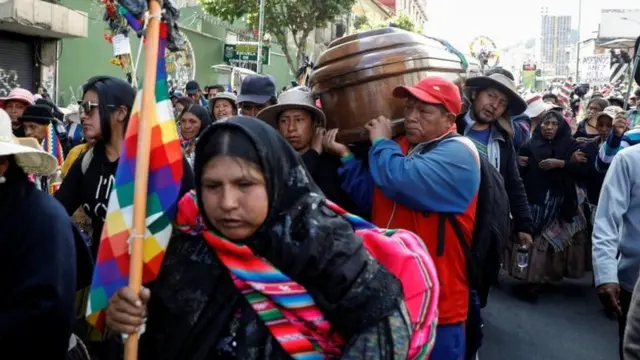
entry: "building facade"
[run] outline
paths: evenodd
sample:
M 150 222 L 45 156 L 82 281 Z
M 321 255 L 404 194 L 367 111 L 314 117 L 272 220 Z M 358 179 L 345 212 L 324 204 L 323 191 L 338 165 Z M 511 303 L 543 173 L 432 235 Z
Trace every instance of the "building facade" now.
M 203 13 L 196 0 L 181 0 L 176 3 L 182 6 L 179 27 L 186 40 L 185 49 L 177 54 L 167 54 L 167 59 L 169 78 L 177 88 L 183 88 L 187 81 L 195 79 L 203 86 L 217 84 L 228 85 L 231 80 L 230 72 L 215 70 L 212 66 L 224 64 L 224 52 L 225 44 L 241 41 L 256 41 L 252 29 L 247 28 L 240 20 L 234 24 L 227 24 L 209 15 Z M 86 38 L 62 40 L 58 64 L 58 84 L 57 100 L 60 105 L 65 106 L 78 100 L 82 95 L 81 86 L 91 77 L 97 75 L 108 75 L 125 78 L 125 70 L 109 62 L 114 56 L 113 46 L 103 38 L 107 25 L 102 18 L 104 10 L 99 0 L 60 0 L 63 4 L 77 12 L 84 13 Z M 263 66 L 263 73 L 273 75 L 279 88 L 289 84 L 294 77 L 280 48 L 276 44 L 270 43 L 268 65 Z M 135 59 L 140 46 L 140 40 L 130 31 L 129 38 L 133 58 Z M 144 68 L 140 67 L 136 72 L 136 78 L 141 80 Z M 251 64 L 243 64 L 236 65 L 251 68 Z M 19 2 L 33 0 L 13 0 Z
M 87 18 L 85 13 L 79 12 L 59 4 L 53 0 L 48 1 L 38 0 L 6 0 L 0 2 L 0 97 L 5 96 L 15 87 L 21 87 L 35 93 L 44 89 L 51 95 L 55 97 L 58 80 L 58 73 L 57 69 L 62 39 L 83 38 L 87 36 Z
M 425 29 L 428 20 L 427 13 L 427 0 L 378 0 L 381 4 L 389 8 L 396 14 L 404 13 L 410 17 L 415 25 L 420 29 Z
M 553 76 L 568 76 L 570 72 L 571 42 L 571 16 L 561 15 L 549 15 L 548 8 L 543 7 L 541 11 L 540 57 L 543 73 Z

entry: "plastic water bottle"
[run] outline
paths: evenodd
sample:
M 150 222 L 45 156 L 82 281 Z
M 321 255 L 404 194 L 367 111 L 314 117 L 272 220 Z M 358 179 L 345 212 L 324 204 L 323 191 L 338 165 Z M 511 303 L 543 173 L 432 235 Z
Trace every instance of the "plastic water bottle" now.
M 516 259 L 518 268 L 523 269 L 528 267 L 529 256 L 529 252 L 527 248 L 520 245 L 517 249 Z

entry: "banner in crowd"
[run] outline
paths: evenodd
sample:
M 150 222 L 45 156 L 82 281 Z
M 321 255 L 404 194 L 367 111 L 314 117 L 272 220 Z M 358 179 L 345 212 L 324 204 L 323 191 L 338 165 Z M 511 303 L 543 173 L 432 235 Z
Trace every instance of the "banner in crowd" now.
M 592 84 L 605 84 L 610 82 L 611 65 L 610 54 L 606 54 L 596 55 L 582 57 L 580 61 L 580 82 Z

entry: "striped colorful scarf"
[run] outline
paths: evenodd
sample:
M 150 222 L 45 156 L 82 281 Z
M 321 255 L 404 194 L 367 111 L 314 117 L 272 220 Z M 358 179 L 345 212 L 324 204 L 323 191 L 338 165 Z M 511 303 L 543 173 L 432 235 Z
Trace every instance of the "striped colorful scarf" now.
M 58 163 L 58 166 L 61 167 L 64 162 L 64 155 L 62 146 L 57 135 L 53 126 L 49 125 L 47 128 L 47 134 L 42 142 L 42 146 L 44 150 L 55 157 Z
M 344 342 L 335 331 L 331 331 L 331 326 L 304 288 L 289 278 L 264 259 L 254 254 L 248 247 L 235 244 L 225 239 L 222 235 L 207 229 L 204 225 L 196 201 L 195 192 L 190 192 L 180 201 L 178 214 L 176 218 L 177 227 L 182 231 L 194 235 L 202 235 L 221 261 L 228 269 L 235 285 L 266 325 L 270 332 L 283 348 L 293 359 L 312 360 L 337 357 L 341 355 Z

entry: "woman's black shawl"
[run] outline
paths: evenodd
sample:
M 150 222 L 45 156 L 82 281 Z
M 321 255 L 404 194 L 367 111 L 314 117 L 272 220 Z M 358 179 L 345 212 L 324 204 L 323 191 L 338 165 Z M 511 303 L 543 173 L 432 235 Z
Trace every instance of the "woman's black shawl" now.
M 239 130 L 248 136 L 257 149 L 267 184 L 270 209 L 265 225 L 246 243 L 255 253 L 267 259 L 289 277 L 305 287 L 327 319 L 348 343 L 342 358 L 391 359 L 405 358 L 409 343 L 410 327 L 402 301 L 401 283 L 369 254 L 348 223 L 322 204 L 323 197 L 305 169 L 299 156 L 274 129 L 254 118 L 236 117 L 222 123 L 216 123 L 202 135 L 196 150 L 195 172 L 198 190 L 203 164 L 202 152 L 211 134 L 222 129 Z M 227 271 L 201 236 L 180 235 L 171 239 L 159 276 L 152 289 L 146 333 L 142 337 L 142 359 L 210 359 L 217 341 L 228 325 L 230 317 L 239 307 L 242 311 L 240 327 L 246 329 L 237 336 L 238 359 L 289 359 L 233 284 Z
M 551 111 L 543 116 L 554 116 L 558 121 L 559 127 L 554 140 L 546 140 L 541 133 L 541 126 L 537 127 L 529 141 L 520 149 L 520 156 L 528 157 L 528 166 L 519 168 L 529 203 L 535 205 L 544 205 L 548 190 L 551 195 L 564 198 L 560 211 L 560 217 L 567 222 L 571 222 L 576 213 L 578 202 L 576 188 L 576 176 L 582 173 L 583 167 L 579 164 L 571 162 L 571 154 L 580 149 L 580 145 L 572 138 L 570 127 L 559 112 Z M 546 171 L 540 168 L 539 163 L 547 159 L 557 159 L 565 161 L 565 168 L 558 168 Z

